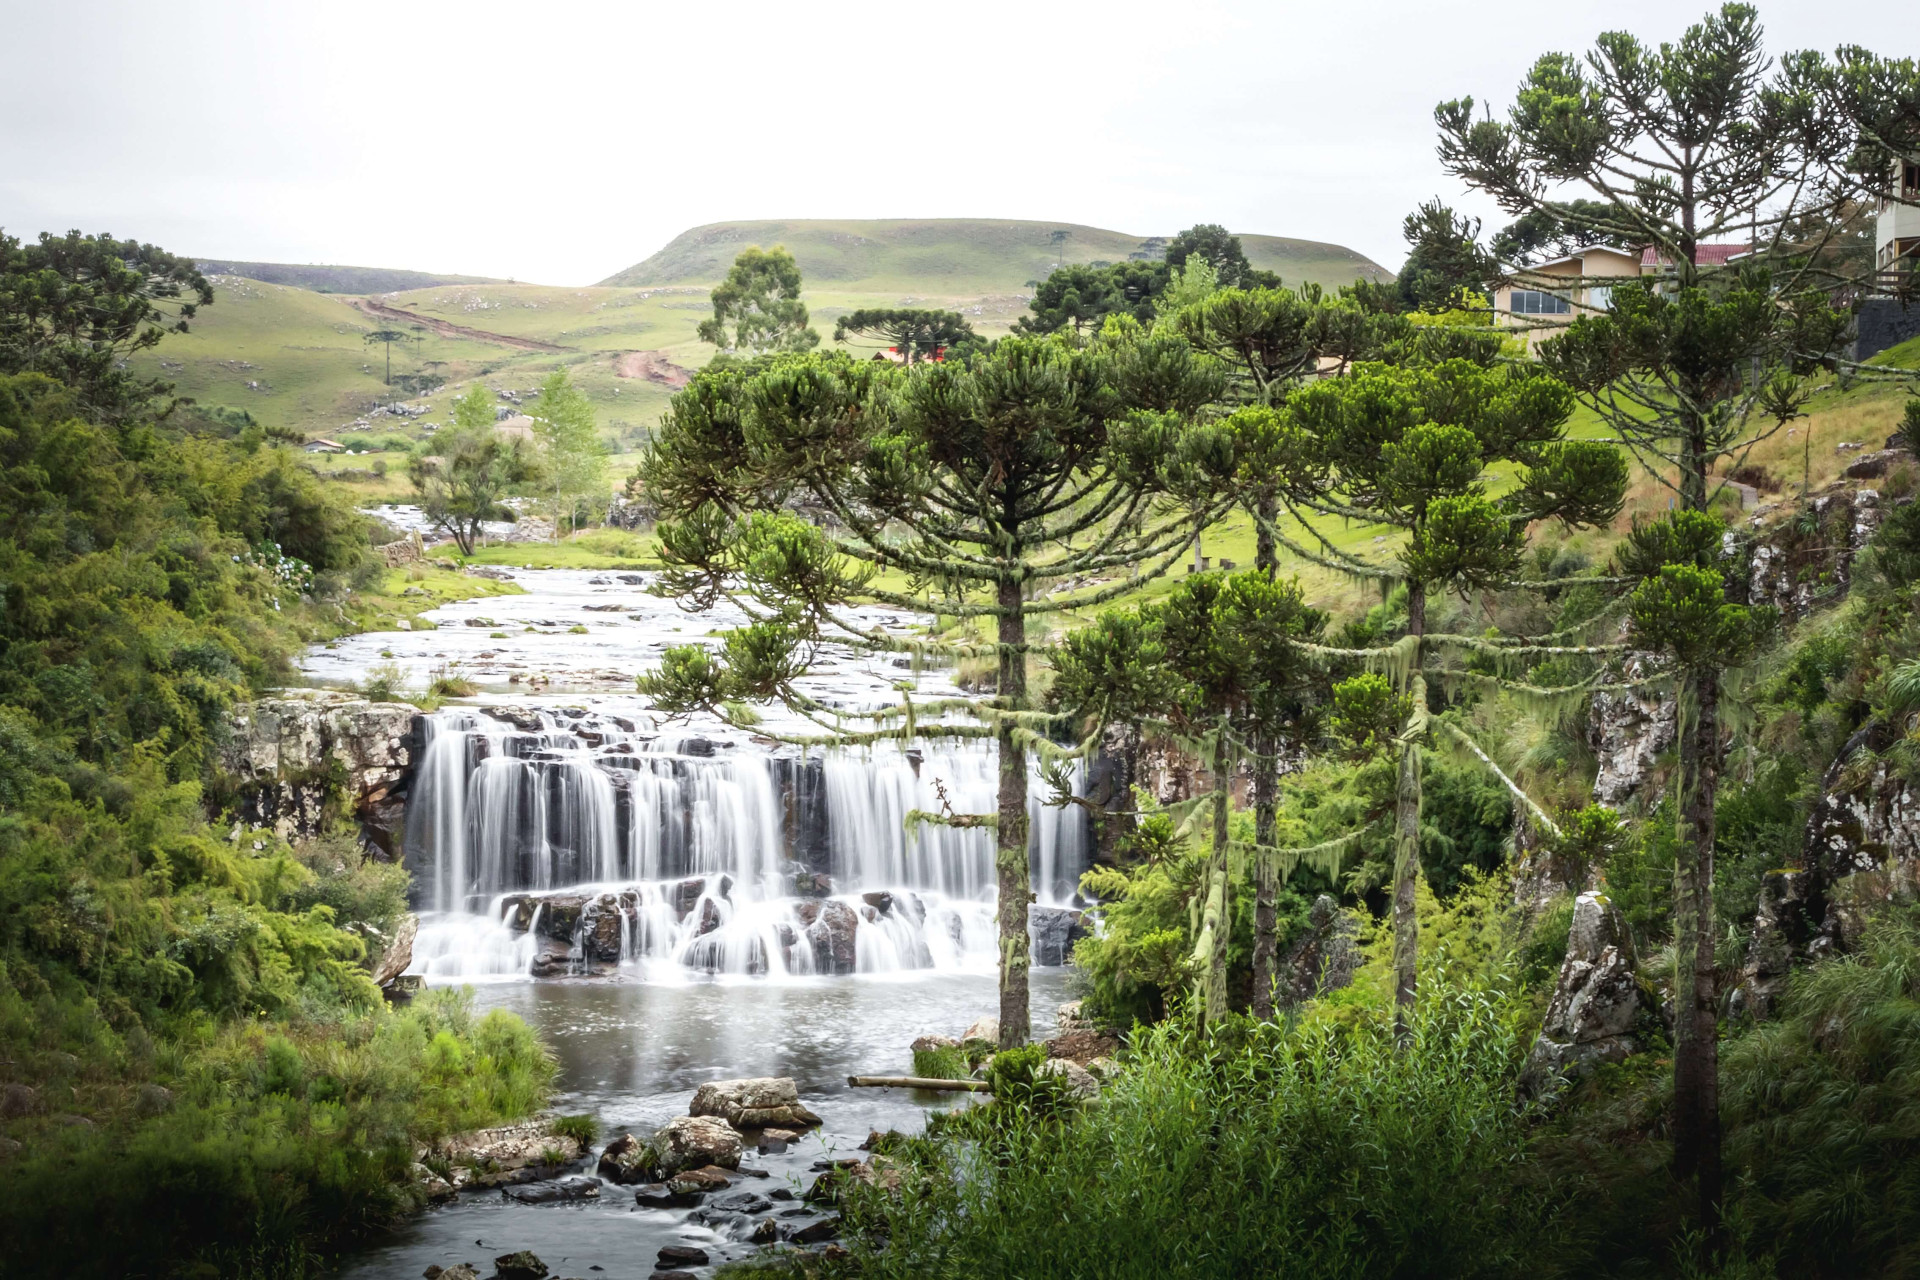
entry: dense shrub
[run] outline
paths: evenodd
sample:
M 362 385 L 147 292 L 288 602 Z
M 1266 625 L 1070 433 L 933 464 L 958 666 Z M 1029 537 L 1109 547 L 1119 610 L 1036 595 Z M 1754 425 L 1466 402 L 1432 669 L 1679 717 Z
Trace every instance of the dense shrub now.
M 1099 1102 L 1063 1119 L 1054 1107 L 995 1101 L 990 1122 L 951 1126 L 948 1138 L 904 1153 L 930 1175 L 921 1194 L 892 1198 L 876 1190 L 853 1198 L 853 1266 L 862 1276 L 993 1277 L 1487 1276 L 1533 1274 L 1562 1247 L 1555 1194 L 1517 1186 L 1511 1172 L 1525 1154 L 1526 1120 L 1513 1101 L 1513 1084 L 1526 1044 L 1497 989 L 1439 978 L 1425 985 L 1409 1048 L 1397 1052 L 1385 1017 L 1284 1025 L 1233 1020 L 1202 1041 L 1174 1021 L 1140 1033 L 1129 1066 Z

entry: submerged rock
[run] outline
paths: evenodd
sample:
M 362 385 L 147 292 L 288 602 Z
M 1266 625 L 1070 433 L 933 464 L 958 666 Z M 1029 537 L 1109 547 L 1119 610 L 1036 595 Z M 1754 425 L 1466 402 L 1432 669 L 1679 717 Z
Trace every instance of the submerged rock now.
M 495 1280 L 542 1280 L 550 1274 L 550 1270 L 543 1261 L 531 1252 L 523 1250 L 495 1257 Z
M 549 1181 L 536 1181 L 502 1188 L 502 1195 L 519 1202 L 533 1204 L 573 1202 L 600 1198 L 601 1186 L 598 1179 L 582 1176 L 575 1176 Z
M 821 1125 L 821 1118 L 800 1102 L 795 1082 L 791 1077 L 742 1079 L 712 1082 L 699 1087 L 689 1108 L 690 1115 L 696 1117 L 714 1116 L 722 1118 L 736 1130 L 763 1129 L 769 1126 L 788 1128 L 806 1128 Z

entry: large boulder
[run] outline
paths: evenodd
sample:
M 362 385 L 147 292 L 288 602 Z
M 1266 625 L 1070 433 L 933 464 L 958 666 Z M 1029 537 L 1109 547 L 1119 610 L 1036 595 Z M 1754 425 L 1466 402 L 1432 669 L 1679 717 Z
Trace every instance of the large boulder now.
M 664 1177 L 685 1170 L 714 1166 L 737 1170 L 744 1148 L 739 1134 L 721 1118 L 707 1115 L 676 1117 L 660 1127 L 648 1140 L 651 1170 L 656 1177 Z
M 999 1041 L 999 1023 L 997 1017 L 981 1017 L 968 1027 L 961 1037 L 961 1044 L 984 1043 L 997 1049 Z
M 416 1158 L 421 1164 L 434 1157 L 455 1168 L 456 1186 L 494 1186 L 514 1177 L 525 1179 L 531 1167 L 543 1164 L 549 1154 L 557 1152 L 567 1162 L 586 1154 L 586 1145 L 579 1138 L 554 1131 L 551 1119 L 539 1119 L 511 1125 L 456 1134 L 416 1153 Z
M 794 915 L 804 927 L 803 931 L 813 950 L 816 972 L 831 974 L 851 974 L 857 967 L 856 935 L 859 923 L 858 916 L 850 906 L 836 899 L 802 901 L 794 905 Z
M 1075 1098 L 1089 1098 L 1097 1095 L 1101 1089 L 1098 1080 L 1081 1065 L 1068 1059 L 1055 1057 L 1043 1062 L 1035 1071 L 1035 1081 L 1057 1079 L 1062 1080 L 1068 1093 Z
M 1632 1032 L 1640 1013 L 1640 992 L 1624 922 L 1604 894 L 1588 891 L 1576 900 L 1565 959 L 1540 1033 L 1522 1077 L 1523 1089 L 1536 1094 L 1552 1092 L 1562 1078 L 1579 1076 L 1598 1063 L 1620 1061 L 1637 1050 Z
M 737 1130 L 761 1129 L 770 1126 L 785 1128 L 806 1128 L 821 1125 L 821 1118 L 800 1103 L 795 1082 L 791 1077 L 741 1079 L 712 1082 L 699 1087 L 689 1108 L 690 1115 L 696 1117 L 712 1116 L 721 1118 Z
M 1601 688 L 1592 693 L 1587 730 L 1598 763 L 1592 796 L 1597 803 L 1618 807 L 1639 792 L 1652 774 L 1657 759 L 1674 744 L 1678 705 L 1671 695 L 1655 688 Z M 1623 682 L 1636 681 L 1654 674 L 1653 658 L 1647 654 L 1630 654 L 1619 675 Z

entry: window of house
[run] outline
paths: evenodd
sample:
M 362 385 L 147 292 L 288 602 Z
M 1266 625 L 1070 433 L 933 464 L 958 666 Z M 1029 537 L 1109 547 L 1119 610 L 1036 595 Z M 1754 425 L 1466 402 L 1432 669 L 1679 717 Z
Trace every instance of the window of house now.
M 1587 308 L 1596 311 L 1603 311 L 1611 309 L 1611 302 L 1612 286 L 1593 287 L 1588 291 Z
M 1544 291 L 1515 289 L 1512 293 L 1512 313 L 1522 315 L 1557 315 L 1570 313 L 1571 305 L 1565 297 Z
M 1902 198 L 1907 199 L 1912 199 L 1920 196 L 1920 164 L 1909 162 L 1903 162 L 1902 169 Z

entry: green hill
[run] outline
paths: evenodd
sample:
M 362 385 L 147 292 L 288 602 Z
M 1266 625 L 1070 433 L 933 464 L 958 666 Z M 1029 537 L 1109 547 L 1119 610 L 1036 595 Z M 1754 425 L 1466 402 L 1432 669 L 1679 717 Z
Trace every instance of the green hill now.
M 1157 255 L 1157 246 L 1143 236 L 1066 223 L 980 219 L 746 221 L 711 224 L 687 230 L 649 258 L 602 281 L 606 286 L 651 286 L 719 281 L 737 253 L 749 245 L 784 245 L 794 253 L 810 286 L 833 291 L 906 292 L 950 297 L 1016 292 L 1063 263 L 1123 260 L 1136 254 Z M 1241 235 L 1250 261 L 1289 280 L 1339 285 L 1360 277 L 1385 280 L 1392 273 L 1344 246 L 1261 235 Z
M 495 283 L 491 278 L 450 275 L 409 270 L 336 265 L 264 263 L 229 260 L 201 259 L 198 264 L 204 273 L 232 275 L 268 283 L 291 286 L 323 293 L 361 294 L 409 290 L 454 284 Z

